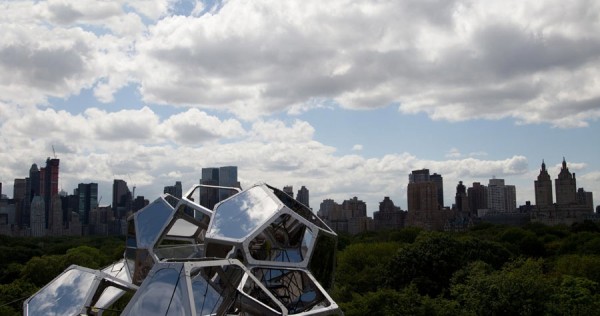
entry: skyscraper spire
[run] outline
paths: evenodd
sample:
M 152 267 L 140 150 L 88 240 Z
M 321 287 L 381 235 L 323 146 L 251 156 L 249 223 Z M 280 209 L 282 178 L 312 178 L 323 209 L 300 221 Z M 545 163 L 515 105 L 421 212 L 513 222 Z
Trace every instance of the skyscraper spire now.
M 544 159 L 543 158 L 542 163 L 541 167 L 542 167 L 541 171 L 545 171 L 546 169 L 546 167 Z

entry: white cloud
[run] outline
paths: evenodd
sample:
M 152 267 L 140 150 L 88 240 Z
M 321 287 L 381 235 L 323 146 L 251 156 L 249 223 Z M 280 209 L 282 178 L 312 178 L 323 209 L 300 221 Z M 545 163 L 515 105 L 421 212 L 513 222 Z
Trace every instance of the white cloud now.
M 355 151 L 362 151 L 363 149 L 363 145 L 359 144 L 355 144 L 354 146 L 353 144 L 352 150 Z

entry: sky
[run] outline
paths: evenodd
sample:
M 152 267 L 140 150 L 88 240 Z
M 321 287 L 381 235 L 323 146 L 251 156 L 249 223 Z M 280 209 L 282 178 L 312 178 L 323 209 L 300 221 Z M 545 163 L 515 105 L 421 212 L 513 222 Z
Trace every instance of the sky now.
M 278 187 L 292 184 L 295 192 L 303 185 L 310 190 L 310 206 L 317 210 L 323 199 L 330 198 L 339 203 L 355 196 L 367 203 L 368 215 L 378 210 L 379 204 L 387 195 L 404 210 L 409 172 L 423 167 L 444 177 L 444 204 L 451 207 L 458 182 L 486 184 L 494 177 L 516 186 L 518 205 L 535 200 L 532 188 L 544 160 L 552 179 L 556 179 L 564 156 L 580 187 L 595 194 L 594 206 L 600 202 L 600 1 L 564 1 L 381 0 L 377 1 L 321 0 L 284 1 L 274 0 L 189 1 L 159 0 L 53 0 L 49 1 L 0 1 L 0 179 L 5 195 L 12 196 L 14 178 L 25 178 L 32 163 L 43 166 L 47 157 L 60 158 L 60 188 L 71 193 L 78 183 L 99 182 L 100 205 L 110 205 L 113 179 L 122 179 L 151 201 L 163 194 L 163 187 L 182 180 L 184 191 L 199 181 L 202 168 L 235 165 L 243 188 L 262 182 Z

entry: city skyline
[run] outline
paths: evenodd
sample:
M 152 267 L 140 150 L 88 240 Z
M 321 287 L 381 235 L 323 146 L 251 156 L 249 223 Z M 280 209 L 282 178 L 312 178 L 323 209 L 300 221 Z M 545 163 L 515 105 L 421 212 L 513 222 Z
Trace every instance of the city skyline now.
M 506 179 L 493 178 L 487 179 L 488 182 L 479 181 L 467 182 L 460 180 L 459 183 L 451 184 L 443 182 L 443 176 L 430 170 L 426 168 L 414 170 L 407 175 L 409 180 L 406 189 L 407 196 L 403 197 L 393 197 L 383 194 L 379 201 L 371 202 L 366 203 L 368 216 L 372 217 L 374 212 L 378 210 L 380 202 L 385 201 L 386 197 L 395 200 L 407 201 L 405 205 L 397 204 L 402 210 L 408 210 L 409 206 L 410 184 L 416 182 L 429 182 L 433 185 L 437 184 L 438 188 L 434 191 L 443 192 L 443 204 L 438 208 L 452 208 L 454 201 L 457 185 L 462 185 L 470 190 L 474 184 L 476 186 L 482 185 L 486 187 L 491 186 L 496 186 L 499 182 L 503 187 Z M 220 167 L 214 167 L 202 168 L 202 173 L 200 179 L 195 183 L 193 183 L 186 187 L 182 185 L 181 181 L 177 180 L 175 185 L 179 185 L 183 194 L 194 185 L 201 184 L 228 186 L 229 181 L 234 187 L 240 184 L 236 181 L 237 177 L 237 166 L 222 166 Z M 114 179 L 110 188 L 112 195 L 104 195 L 112 198 L 112 203 L 106 203 L 103 205 L 98 203 L 97 206 L 112 206 L 113 210 L 116 210 L 115 205 L 115 199 L 121 199 L 115 196 L 115 190 L 119 191 L 118 196 L 124 195 L 125 191 L 130 197 L 129 203 L 132 203 L 134 199 L 138 196 L 144 197 L 143 193 L 134 197 L 130 190 L 128 182 L 121 179 Z M 308 206 L 311 204 L 310 200 L 304 203 L 304 199 L 308 199 L 308 188 L 302 184 L 296 198 L 301 202 Z M 544 160 L 540 165 L 539 172 L 548 176 L 547 182 L 558 181 L 560 172 L 553 178 L 548 172 Z M 328 197 L 318 200 L 313 200 L 312 204 L 317 205 L 326 200 L 346 200 L 353 197 L 357 199 L 357 195 L 349 195 L 339 198 Z M 228 173 L 232 173 L 234 177 L 224 181 L 227 183 L 219 183 L 218 178 L 219 170 L 224 170 Z M 108 192 L 109 189 L 102 188 L 102 191 L 97 183 L 89 183 L 96 186 L 97 193 L 95 199 L 104 197 L 98 192 Z M 535 195 L 532 200 L 528 200 L 524 203 L 520 203 L 515 199 L 514 206 L 517 207 L 524 205 L 528 202 L 537 206 Z M 161 196 L 163 192 L 173 194 L 173 192 L 165 192 L 169 190 L 174 190 L 175 186 L 164 184 L 162 193 L 157 196 Z M 518 195 L 519 189 L 509 182 L 506 183 L 506 187 L 512 187 L 513 192 L 512 195 Z M 568 168 L 567 161 L 563 159 L 560 164 L 561 172 Z M 217 182 L 208 181 L 212 176 L 213 171 L 217 171 Z M 588 192 L 595 193 L 587 188 L 576 183 L 575 190 L 581 188 Z M 293 186 L 285 185 L 279 188 L 285 192 L 288 189 L 293 189 Z M 21 181 L 24 188 L 26 178 L 15 178 L 14 182 Z M 531 180 L 532 185 L 537 186 L 539 176 Z M 71 191 L 76 192 L 81 189 L 82 182 L 80 183 Z M 0 192 L 10 198 L 15 198 L 7 194 L 6 185 L 3 185 L 5 190 Z M 69 191 L 64 190 L 61 185 L 60 193 L 71 194 Z M 549 195 L 549 200 L 558 203 L 558 200 L 552 198 L 553 193 Z M 437 209 L 433 204 L 425 207 L 425 209 Z M 38 165 L 33 163 L 29 173 L 31 177 L 31 171 Z M 440 184 L 444 187 L 450 187 L 450 189 L 440 190 L 439 186 Z M 300 198 L 302 190 L 307 197 Z M 595 200 L 593 205 L 594 209 L 599 205 Z M 436 195 L 438 205 L 442 200 Z M 512 212 L 515 210 L 510 208 L 503 211 Z M 541 205 L 553 204 L 551 202 L 547 202 Z M 313 208 L 316 214 L 318 211 L 318 205 L 316 209 Z M 416 211 L 422 207 L 416 207 Z M 318 192 L 318 188 L 313 190 Z M 213 201 L 210 205 L 215 205 Z M 551 189 L 552 185 L 550 185 L 550 193 Z M 205 206 L 210 208 L 208 204 Z M 322 197 L 322 194 L 317 195 Z M 53 161 L 58 159 L 51 159 Z M 60 179 L 58 183 L 60 186 Z M 115 188 L 123 187 L 119 189 Z
M 181 180 L 184 191 L 200 179 L 202 167 L 238 165 L 242 188 L 262 181 L 279 188 L 289 185 L 309 188 L 312 207 L 327 198 L 340 201 L 356 196 L 367 203 L 370 215 L 386 195 L 405 210 L 409 173 L 425 168 L 444 177 L 444 205 L 452 205 L 454 188 L 461 180 L 468 188 L 474 182 L 485 184 L 494 176 L 516 186 L 517 205 L 535 201 L 534 184 L 543 160 L 552 179 L 557 178 L 563 156 L 577 177 L 577 186 L 600 195 L 600 148 L 594 140 L 600 132 L 600 88 L 596 74 L 600 73 L 600 3 L 582 1 L 484 1 L 384 1 L 347 4 L 338 0 L 292 2 L 270 1 L 138 1 L 92 2 L 80 1 L 3 1 L 0 22 L 0 130 L 0 180 L 3 192 L 12 194 L 14 178 L 25 178 L 33 162 L 41 166 L 47 156 L 61 158 L 59 189 L 72 190 L 79 183 L 97 183 L 103 204 L 109 204 L 113 179 L 122 179 L 147 198 L 161 195 L 164 187 Z

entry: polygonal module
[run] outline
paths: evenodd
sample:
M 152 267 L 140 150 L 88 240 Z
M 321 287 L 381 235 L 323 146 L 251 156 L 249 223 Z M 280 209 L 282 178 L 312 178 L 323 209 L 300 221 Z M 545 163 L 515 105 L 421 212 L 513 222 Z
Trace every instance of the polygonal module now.
M 138 287 L 127 282 L 103 272 L 73 265 L 29 298 L 23 303 L 24 311 L 24 315 L 77 315 L 100 311 L 111 305 L 119 297 L 126 291 L 136 291 Z
M 224 315 L 320 315 L 341 314 L 339 308 L 324 290 L 332 286 L 337 235 L 307 207 L 276 188 L 261 184 L 239 193 L 216 205 L 214 212 L 196 203 L 192 196 L 202 185 L 193 187 L 181 200 L 166 194 L 128 218 L 125 258 L 100 271 L 72 266 L 24 303 L 25 314 L 91 314 L 100 315 L 127 291 L 136 292 L 124 311 L 123 315 Z
M 162 262 L 155 265 L 124 311 L 122 315 L 213 315 L 236 314 L 263 315 L 278 315 L 287 314 L 287 310 L 259 282 L 238 260 L 232 259 L 225 260 L 211 260 L 187 262 Z M 261 300 L 249 296 L 239 289 L 242 284 L 249 284 L 256 289 L 256 294 Z
M 133 283 L 139 285 L 156 262 L 164 259 L 181 258 L 179 259 L 204 257 L 203 239 L 212 212 L 191 201 L 186 197 L 180 200 L 170 195 L 166 194 L 132 215 L 128 220 L 128 232 L 125 256 L 132 278 Z M 174 201 L 176 205 L 175 209 L 168 201 Z
M 334 266 L 334 258 L 337 236 L 330 228 L 317 217 L 304 205 L 294 200 L 278 189 L 263 184 L 254 186 L 220 203 L 216 207 L 205 237 L 207 257 L 215 257 L 240 258 L 247 266 L 268 265 L 295 268 L 307 268 L 313 272 L 319 281 L 323 283 L 327 288 L 331 285 Z M 323 255 L 327 248 L 332 255 Z M 318 252 L 320 256 L 316 257 L 314 252 Z

